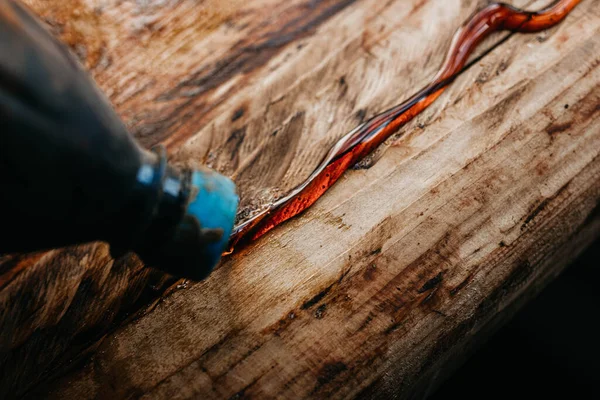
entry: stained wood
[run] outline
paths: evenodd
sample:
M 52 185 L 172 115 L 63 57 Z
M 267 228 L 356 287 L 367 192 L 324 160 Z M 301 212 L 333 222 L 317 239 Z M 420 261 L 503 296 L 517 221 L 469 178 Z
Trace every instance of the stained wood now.
M 49 387 L 54 397 L 245 397 L 344 397 L 423 393 L 442 373 L 491 320 L 500 319 L 554 276 L 599 233 L 600 165 L 599 85 L 600 11 L 598 1 L 584 0 L 561 26 L 537 35 L 514 35 L 502 43 L 497 36 L 483 46 L 482 59 L 462 75 L 433 106 L 379 151 L 374 160 L 347 174 L 313 208 L 226 261 L 206 282 L 174 286 L 171 278 L 145 268 L 133 257 L 112 261 L 103 243 L 3 259 L 1 269 L 2 333 L 2 383 L 5 394 L 19 394 L 52 377 L 51 383 L 28 393 L 45 394 Z M 248 1 L 96 2 L 33 1 L 29 3 L 80 56 L 133 132 L 147 145 L 164 141 L 178 162 L 204 162 L 235 178 L 243 197 L 242 219 L 304 179 L 335 140 L 364 119 L 408 97 L 437 71 L 455 28 L 483 3 L 463 1 Z M 549 2 L 511 2 L 537 10 Z M 152 311 L 128 321 L 128 315 L 149 305 Z M 92 345 L 93 356 L 71 364 Z

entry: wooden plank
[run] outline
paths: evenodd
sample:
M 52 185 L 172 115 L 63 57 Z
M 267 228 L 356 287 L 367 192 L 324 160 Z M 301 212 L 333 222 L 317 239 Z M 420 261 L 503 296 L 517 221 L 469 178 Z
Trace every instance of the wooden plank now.
M 294 156 L 307 161 L 306 174 L 324 153 L 324 147 L 364 118 L 408 96 L 415 86 L 425 82 L 441 62 L 449 34 L 481 3 L 462 4 L 455 0 L 447 10 L 434 2 L 394 2 L 383 5 L 377 1 L 352 3 L 337 1 L 207 2 L 191 7 L 192 2 L 167 2 L 163 7 L 116 1 L 89 4 L 81 1 L 27 1 L 85 63 L 131 129 L 148 146 L 164 138 L 174 152 L 189 137 L 194 136 L 178 159 L 210 161 L 196 132 L 204 123 L 234 139 L 244 123 L 252 126 L 254 140 L 260 143 L 256 153 L 236 151 L 220 136 L 219 159 L 210 164 L 233 176 L 237 160 L 252 167 L 250 160 L 258 155 L 273 162 L 270 168 L 280 165 L 266 180 L 254 181 L 255 174 L 237 173 L 236 180 L 243 193 L 244 208 L 254 209 L 293 185 L 296 181 L 275 181 L 286 174 L 287 163 L 277 161 L 286 156 L 275 128 L 303 137 L 304 148 Z M 156 300 L 173 285 L 173 279 L 145 268 L 133 257 L 112 261 L 104 244 L 93 244 L 28 256 L 6 258 L 2 265 L 1 300 L 5 310 L 1 320 L 4 334 L 2 346 L 7 373 L 0 386 L 5 393 L 28 388 L 48 373 L 62 370 L 57 364 L 67 364 L 85 349 L 95 344 L 111 327 Z M 360 83 L 363 73 L 387 74 L 380 81 L 367 82 L 363 92 L 358 84 L 347 90 L 350 94 L 338 97 L 340 79 L 353 65 L 357 65 L 354 80 Z M 217 86 L 181 95 L 170 94 L 180 82 L 193 82 L 192 76 L 205 73 Z M 313 108 L 310 102 L 320 96 L 331 100 L 339 123 L 323 126 L 318 111 L 323 103 Z M 378 42 L 411 63 L 381 60 L 369 54 Z M 290 126 L 293 115 L 309 113 L 302 130 Z M 193 117 L 179 132 L 169 124 L 180 124 L 182 113 Z M 411 40 L 391 40 L 393 32 L 409 35 Z M 436 20 L 438 24 L 416 29 L 426 19 Z M 219 75 L 220 68 L 230 65 L 227 79 Z M 293 108 L 294 98 L 309 109 Z M 267 121 L 264 131 L 259 129 L 262 115 Z M 144 23 L 164 28 L 145 30 Z M 263 174 L 263 161 L 253 169 Z M 432 61 L 426 64 L 422 58 L 425 53 Z M 165 62 L 172 59 L 180 68 Z M 156 121 L 168 124 L 159 129 Z M 255 56 L 263 60 L 255 66 Z M 244 115 L 233 119 L 244 108 Z M 410 64 L 425 66 L 411 69 Z
M 407 394 L 418 389 L 420 375 L 426 385 L 439 364 L 448 359 L 497 312 L 565 266 L 564 249 L 578 249 L 598 234 L 598 217 L 592 212 L 600 198 L 598 66 L 599 3 L 585 0 L 561 26 L 537 35 L 515 35 L 464 73 L 438 102 L 404 130 L 404 136 L 385 147 L 384 155 L 370 168 L 350 172 L 312 209 L 231 258 L 206 281 L 167 295 L 154 311 L 108 335 L 90 361 L 52 386 L 56 397 L 127 396 L 146 394 L 151 397 L 224 397 L 233 395 L 342 396 L 402 389 Z M 441 61 L 451 33 L 481 3 L 420 1 L 362 2 L 281 2 L 207 3 L 206 12 L 219 9 L 227 17 L 206 35 L 188 33 L 196 23 L 184 24 L 176 43 L 188 42 L 177 56 L 150 33 L 145 52 L 137 38 L 111 26 L 107 14 L 132 22 L 154 13 L 160 27 L 176 16 L 197 22 L 200 10 L 175 1 L 167 7 L 125 12 L 130 3 L 116 1 L 94 15 L 104 36 L 99 52 L 113 61 L 107 65 L 93 59 L 91 36 L 82 35 L 72 42 L 75 49 L 83 41 L 87 52 L 80 52 L 131 128 L 148 144 L 164 139 L 182 162 L 201 160 L 237 178 L 249 213 L 306 177 L 331 143 L 363 118 L 400 101 L 430 78 Z M 4 381 L 23 389 L 40 377 L 41 368 L 92 344 L 112 321 L 162 293 L 143 290 L 151 279 L 165 280 L 130 259 L 112 263 L 103 245 L 97 244 L 4 261 L 2 272 L 3 332 L 14 331 L 3 367 L 12 366 Z M 88 4 L 78 3 L 81 10 L 64 19 L 64 38 L 91 14 Z M 31 1 L 35 9 L 58 26 L 64 8 Z M 154 68 L 165 60 L 176 63 L 177 58 L 183 67 Z M 267 25 L 272 9 L 281 19 L 281 25 Z

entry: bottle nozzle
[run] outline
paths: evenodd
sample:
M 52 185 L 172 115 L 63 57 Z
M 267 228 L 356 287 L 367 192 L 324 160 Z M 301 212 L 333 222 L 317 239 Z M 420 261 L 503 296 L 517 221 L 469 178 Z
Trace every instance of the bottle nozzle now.
M 166 165 L 164 150 L 158 154 L 156 162 L 142 167 L 139 172 L 144 175 L 143 168 L 147 171 L 145 175 L 149 186 L 157 193 L 149 224 L 133 248 L 140 258 L 150 266 L 155 267 L 177 276 L 194 280 L 200 280 L 206 277 L 218 263 L 228 244 L 233 227 L 239 200 L 234 183 L 228 178 L 210 169 L 178 171 Z M 143 180 L 144 176 L 138 176 L 138 181 Z

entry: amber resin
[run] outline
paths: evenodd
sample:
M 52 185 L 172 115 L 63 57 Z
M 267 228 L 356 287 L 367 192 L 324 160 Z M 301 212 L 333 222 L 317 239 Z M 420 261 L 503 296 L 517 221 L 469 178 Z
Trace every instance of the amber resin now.
M 321 163 L 309 177 L 286 196 L 269 205 L 259 213 L 235 228 L 230 239 L 230 253 L 239 245 L 258 239 L 276 226 L 297 215 L 309 207 L 333 185 L 345 171 L 373 151 L 389 137 L 435 101 L 464 67 L 468 58 L 479 43 L 490 34 L 497 31 L 506 30 L 517 32 L 535 32 L 549 28 L 561 22 L 581 0 L 560 0 L 543 10 L 535 12 L 527 12 L 503 3 L 492 3 L 476 13 L 456 32 L 444 63 L 435 77 L 429 84 L 404 102 L 374 117 L 345 135 L 331 148 Z

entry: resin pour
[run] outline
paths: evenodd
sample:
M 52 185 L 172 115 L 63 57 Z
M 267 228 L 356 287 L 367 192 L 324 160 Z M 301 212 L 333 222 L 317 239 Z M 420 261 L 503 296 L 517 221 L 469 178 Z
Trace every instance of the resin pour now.
M 239 246 L 256 240 L 278 225 L 299 214 L 309 207 L 327 191 L 339 178 L 343 173 L 373 151 L 387 139 L 436 100 L 466 65 L 468 58 L 479 43 L 493 32 L 505 30 L 516 32 L 536 32 L 550 28 L 561 22 L 581 0 L 560 0 L 540 11 L 534 12 L 524 11 L 503 3 L 493 3 L 478 11 L 456 32 L 444 63 L 437 74 L 429 84 L 402 103 L 372 118 L 345 135 L 332 147 L 319 165 L 307 179 L 284 197 L 270 204 L 263 210 L 235 228 L 230 238 L 230 250 L 225 254 L 230 254 Z

